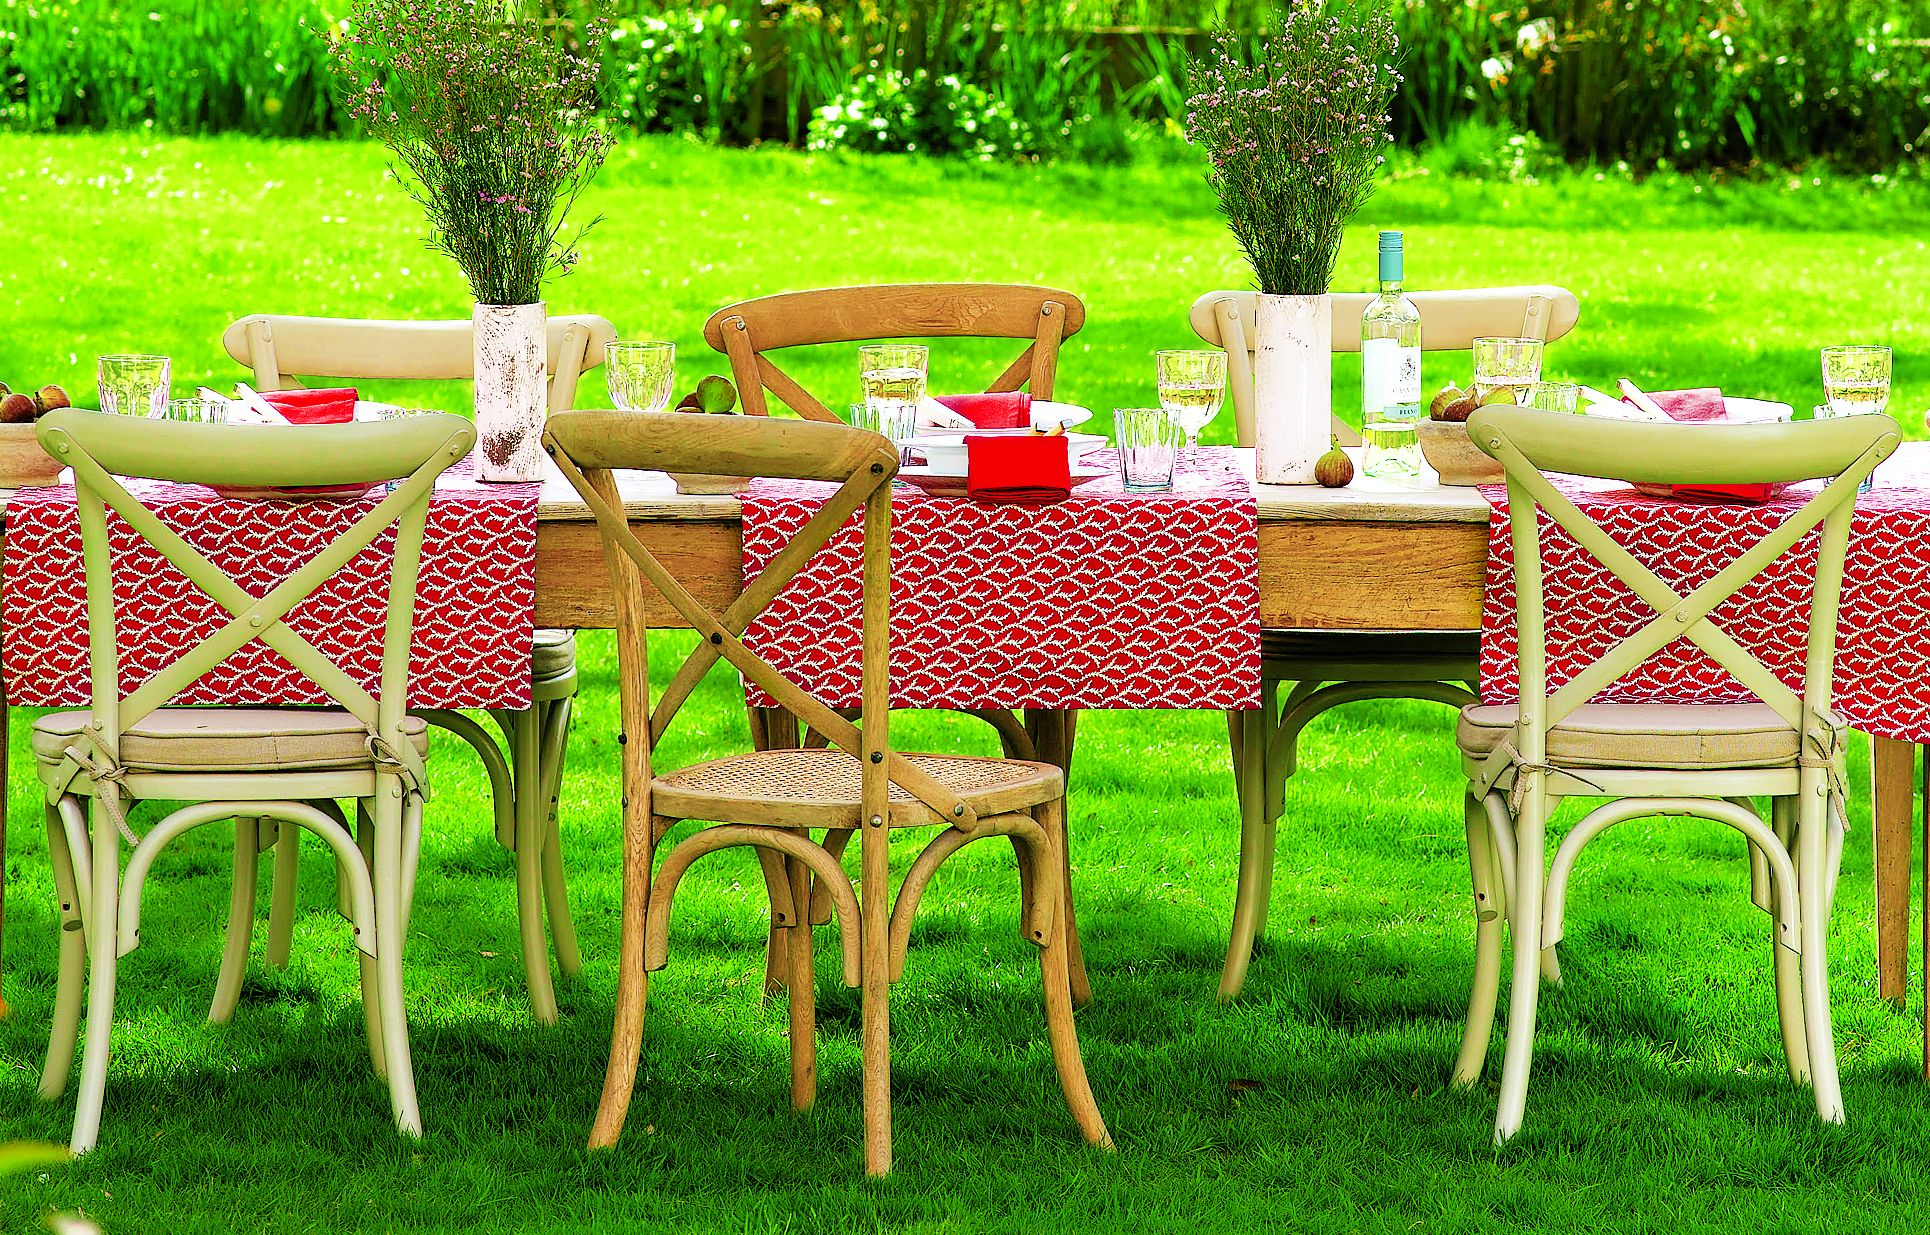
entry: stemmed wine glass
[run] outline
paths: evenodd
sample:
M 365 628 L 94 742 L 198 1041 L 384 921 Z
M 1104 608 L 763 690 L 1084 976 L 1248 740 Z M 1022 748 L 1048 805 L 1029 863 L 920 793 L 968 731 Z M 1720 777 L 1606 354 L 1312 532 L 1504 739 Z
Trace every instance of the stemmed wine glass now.
M 1226 353 L 1220 350 L 1161 350 L 1156 353 L 1158 395 L 1161 407 L 1177 419 L 1185 435 L 1185 447 L 1189 453 L 1197 449 L 1199 432 L 1214 418 L 1223 403 L 1227 382 Z

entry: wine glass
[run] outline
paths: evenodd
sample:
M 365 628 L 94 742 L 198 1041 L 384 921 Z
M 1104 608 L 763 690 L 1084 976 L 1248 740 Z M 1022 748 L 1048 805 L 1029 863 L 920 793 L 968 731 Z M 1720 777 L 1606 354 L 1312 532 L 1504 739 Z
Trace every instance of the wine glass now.
M 97 382 L 100 406 L 102 412 L 158 418 L 165 416 L 170 391 L 170 359 L 164 356 L 140 354 L 112 354 L 98 357 Z
M 1226 390 L 1226 353 L 1220 350 L 1161 350 L 1156 353 L 1158 395 L 1161 407 L 1176 419 L 1185 436 L 1185 446 L 1189 452 L 1197 448 L 1199 432 L 1215 417 L 1223 402 Z
M 660 413 L 670 404 L 674 379 L 675 344 L 661 341 L 614 341 L 606 345 L 606 385 L 612 402 L 618 410 Z

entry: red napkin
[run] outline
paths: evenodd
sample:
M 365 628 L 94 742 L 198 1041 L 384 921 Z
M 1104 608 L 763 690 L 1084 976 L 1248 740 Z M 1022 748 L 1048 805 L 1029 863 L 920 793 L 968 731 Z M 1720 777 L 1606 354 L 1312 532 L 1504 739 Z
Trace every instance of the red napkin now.
M 298 425 L 347 423 L 353 420 L 358 393 L 355 388 L 323 388 L 261 392 L 262 399 L 277 410 L 289 423 Z
M 999 436 L 967 435 L 964 439 L 968 455 L 967 492 L 971 499 L 992 503 L 1027 505 L 1049 504 L 1067 499 L 1071 492 L 1068 440 L 1064 435 L 1042 436 L 1029 435 Z
M 1695 388 L 1686 390 L 1649 392 L 1649 398 L 1674 421 L 1680 423 L 1722 423 L 1728 420 L 1726 404 L 1719 388 Z M 1717 502 L 1732 501 L 1759 504 L 1770 499 L 1775 487 L 1766 483 L 1735 485 L 1671 485 L 1672 496 L 1680 500 Z
M 1029 393 L 1021 391 L 937 396 L 934 401 L 971 420 L 976 429 L 1029 428 L 1031 424 L 1030 411 L 1032 398 Z

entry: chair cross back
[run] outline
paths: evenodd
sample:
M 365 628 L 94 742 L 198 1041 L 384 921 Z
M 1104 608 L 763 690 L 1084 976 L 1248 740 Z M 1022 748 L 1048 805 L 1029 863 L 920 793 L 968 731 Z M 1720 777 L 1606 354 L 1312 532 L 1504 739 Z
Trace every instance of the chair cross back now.
M 1051 399 L 1060 345 L 1085 325 L 1085 305 L 1071 292 L 1025 285 L 958 283 L 885 285 L 827 289 L 775 295 L 737 303 L 718 310 L 705 322 L 704 337 L 713 350 L 728 355 L 746 414 L 769 415 L 766 390 L 801 418 L 823 421 L 843 420 L 770 359 L 767 353 L 792 347 L 916 338 L 971 338 L 1028 340 L 1024 350 L 988 386 L 990 392 L 1029 390 L 1036 399 Z
M 257 640 L 272 648 L 370 730 L 419 787 L 426 789 L 424 770 L 402 730 L 418 568 L 431 491 L 439 474 L 467 453 L 474 441 L 473 426 L 456 416 L 436 415 L 365 425 L 278 427 L 179 424 L 68 410 L 44 416 L 37 435 L 50 454 L 73 468 L 86 574 L 94 730 L 104 754 L 118 762 L 119 738 L 237 650 Z M 159 479 L 249 486 L 319 485 L 394 480 L 390 493 L 312 558 L 261 597 L 252 596 L 166 524 L 122 484 L 114 473 Z M 231 617 L 225 625 L 178 656 L 126 696 L 121 695 L 106 511 L 110 509 Z M 391 527 L 396 528 L 378 700 L 315 645 L 285 625 L 286 615 Z M 310 434 L 312 449 L 290 450 L 289 433 Z
M 544 447 L 593 513 L 605 542 L 616 598 L 621 655 L 643 654 L 643 581 L 648 581 L 702 638 L 673 676 L 653 710 L 641 700 L 648 715 L 645 754 L 652 750 L 698 683 L 721 658 L 870 772 L 878 764 L 888 780 L 966 831 L 976 823 L 976 813 L 955 794 L 874 738 L 885 733 L 884 590 L 888 585 L 890 483 L 897 466 L 897 453 L 882 436 L 844 426 L 770 420 L 577 410 L 550 419 Z M 611 469 L 689 471 L 707 474 L 766 476 L 836 482 L 839 488 L 731 604 L 719 613 L 695 597 L 631 531 Z M 864 512 L 865 642 L 863 729 L 788 679 L 744 644 L 741 636 L 755 618 L 861 508 Z M 648 682 L 648 674 L 624 672 L 623 683 Z
M 1475 445 L 1502 463 L 1506 478 L 1517 593 L 1521 724 L 1518 752 L 1496 750 L 1484 771 L 1497 778 L 1515 752 L 1527 763 L 1543 762 L 1546 731 L 1673 640 L 1686 637 L 1774 710 L 1822 756 L 1833 756 L 1836 728 L 1828 721 L 1841 586 L 1857 486 L 1899 444 L 1900 432 L 1889 418 L 1875 416 L 1769 425 L 1661 425 L 1575 417 L 1515 408 L 1489 407 L 1469 419 Z M 1542 469 L 1596 477 L 1634 477 L 1654 483 L 1767 483 L 1830 478 L 1820 491 L 1704 583 L 1682 595 L 1636 558 L 1549 482 Z M 1656 615 L 1553 692 L 1547 693 L 1539 513 L 1543 512 L 1650 607 Z M 1710 614 L 1821 526 L 1802 691 L 1799 695 L 1716 623 Z

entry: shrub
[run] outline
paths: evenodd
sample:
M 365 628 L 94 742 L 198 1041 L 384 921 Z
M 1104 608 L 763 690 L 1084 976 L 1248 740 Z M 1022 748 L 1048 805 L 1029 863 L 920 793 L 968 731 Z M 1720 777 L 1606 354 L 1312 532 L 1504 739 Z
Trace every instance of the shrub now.
M 810 125 L 807 147 L 814 150 L 848 150 L 867 153 L 921 153 L 939 156 L 958 156 L 983 161 L 1036 153 L 1039 145 L 1033 132 L 1014 117 L 1009 106 L 983 89 L 952 75 L 934 77 L 921 71 L 908 78 L 893 70 L 857 79 L 845 93 L 820 109 Z

